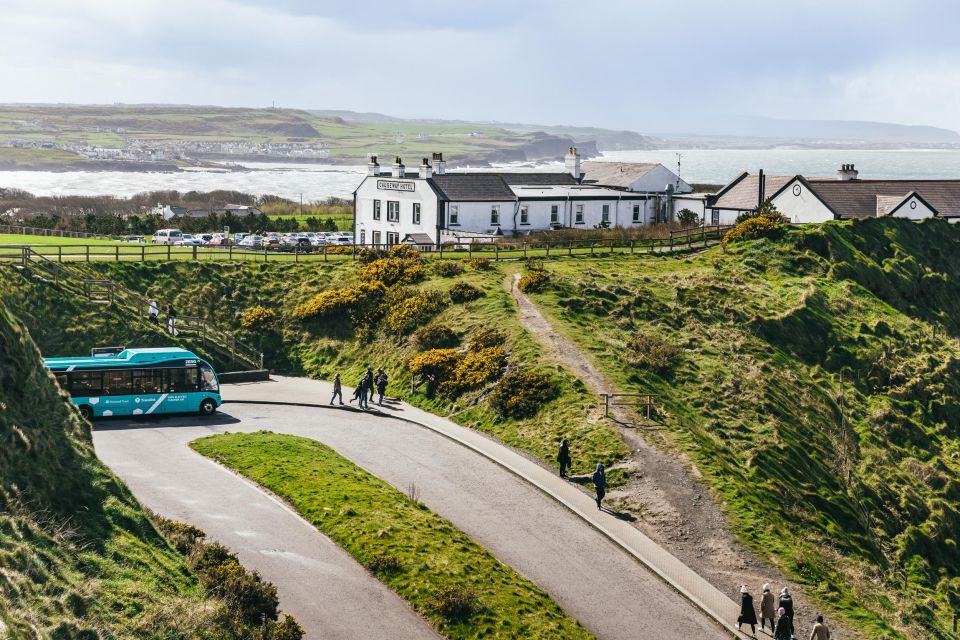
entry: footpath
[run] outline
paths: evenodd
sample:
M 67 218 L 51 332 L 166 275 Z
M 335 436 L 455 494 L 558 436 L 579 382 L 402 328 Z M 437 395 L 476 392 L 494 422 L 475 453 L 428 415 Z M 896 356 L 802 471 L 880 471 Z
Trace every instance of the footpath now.
M 689 567 L 630 524 L 596 508 L 593 498 L 568 481 L 523 455 L 483 434 L 403 403 L 393 403 L 380 412 L 371 405 L 371 413 L 419 425 L 455 442 L 492 461 L 550 496 L 636 559 L 644 566 L 725 628 L 736 636 L 736 621 L 740 606 Z M 332 392 L 332 383 L 304 378 L 274 376 L 270 381 L 227 385 L 222 388 L 224 403 L 282 404 L 317 407 L 333 411 L 345 411 L 328 405 Z M 344 387 L 344 396 L 349 398 L 352 391 Z

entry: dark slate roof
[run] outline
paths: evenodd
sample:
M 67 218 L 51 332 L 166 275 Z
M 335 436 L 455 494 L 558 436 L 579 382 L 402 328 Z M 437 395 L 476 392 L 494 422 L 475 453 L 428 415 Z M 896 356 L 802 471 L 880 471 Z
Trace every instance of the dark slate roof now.
M 451 201 L 513 201 L 517 198 L 501 175 L 494 173 L 448 173 L 442 175 L 434 174 L 429 181 L 438 192 L 442 198 Z
M 575 185 L 577 182 L 570 173 L 563 172 L 559 173 L 551 173 L 518 172 L 514 173 L 498 173 L 508 185 L 529 185 L 533 186 L 550 185 Z
M 905 198 L 908 193 L 915 192 L 941 216 L 952 217 L 960 216 L 960 180 L 852 180 L 848 181 L 817 179 L 805 180 L 812 191 L 839 216 L 846 218 L 874 217 L 877 212 L 877 196 Z
M 752 210 L 758 206 L 759 176 L 744 173 L 730 184 L 720 191 L 710 202 L 709 206 L 716 208 L 742 210 Z M 764 175 L 764 200 L 769 199 L 796 176 L 782 176 Z

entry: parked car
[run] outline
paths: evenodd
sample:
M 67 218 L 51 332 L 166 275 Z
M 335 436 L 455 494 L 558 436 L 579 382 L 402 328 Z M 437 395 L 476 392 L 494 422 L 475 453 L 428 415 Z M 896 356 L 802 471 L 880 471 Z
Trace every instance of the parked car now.
M 155 244 L 175 244 L 182 239 L 183 233 L 177 229 L 160 229 L 155 232 L 152 238 L 152 242 Z
M 200 234 L 198 237 L 204 245 L 210 244 L 214 240 L 215 236 L 214 234 Z M 221 235 L 222 238 L 222 234 Z
M 353 239 L 354 238 L 340 235 L 334 235 L 328 240 L 328 244 L 337 245 L 341 246 L 346 245 L 348 246 L 353 244 Z
M 146 240 L 144 236 L 127 236 L 123 238 L 122 237 L 121 242 L 128 243 L 134 243 L 145 244 Z
M 201 238 L 195 237 L 191 234 L 182 234 L 181 239 L 173 243 L 174 245 L 179 246 L 201 246 L 204 244 Z
M 249 248 L 260 248 L 264 243 L 264 237 L 259 235 L 248 235 L 241 240 L 238 244 L 238 246 Z

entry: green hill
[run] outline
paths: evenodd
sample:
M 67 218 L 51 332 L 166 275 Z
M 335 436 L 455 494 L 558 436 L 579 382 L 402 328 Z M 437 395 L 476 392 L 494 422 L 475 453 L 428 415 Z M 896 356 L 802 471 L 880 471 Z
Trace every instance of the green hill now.
M 952 614 L 960 605 L 960 480 L 960 260 L 960 229 L 941 221 L 866 220 L 792 229 L 781 239 L 733 244 L 684 261 L 600 262 L 588 266 L 557 262 L 550 265 L 552 288 L 534 297 L 567 336 L 582 347 L 621 390 L 655 392 L 674 442 L 692 459 L 725 504 L 735 530 L 752 549 L 804 585 L 806 593 L 845 616 L 869 637 L 957 637 L 950 632 Z

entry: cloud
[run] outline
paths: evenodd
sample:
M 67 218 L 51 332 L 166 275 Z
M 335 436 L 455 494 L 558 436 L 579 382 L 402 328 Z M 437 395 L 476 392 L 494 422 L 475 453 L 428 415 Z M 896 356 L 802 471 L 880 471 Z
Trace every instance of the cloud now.
M 933 123 L 960 129 L 956 112 L 960 49 L 951 32 L 960 19 L 960 2 L 921 0 L 908 4 L 891 0 L 841 3 L 813 0 L 803 5 L 736 0 L 714 1 L 543 0 L 464 2 L 433 0 L 325 2 L 302 0 L 150 0 L 119 2 L 112 0 L 5 0 L 5 34 L 0 40 L 0 77 L 4 78 L 6 101 L 147 102 L 263 105 L 275 100 L 284 106 L 351 109 L 400 115 L 594 125 L 650 131 L 701 128 L 724 113 Z M 906 26 L 927 15 L 938 17 L 919 26 L 922 37 Z

